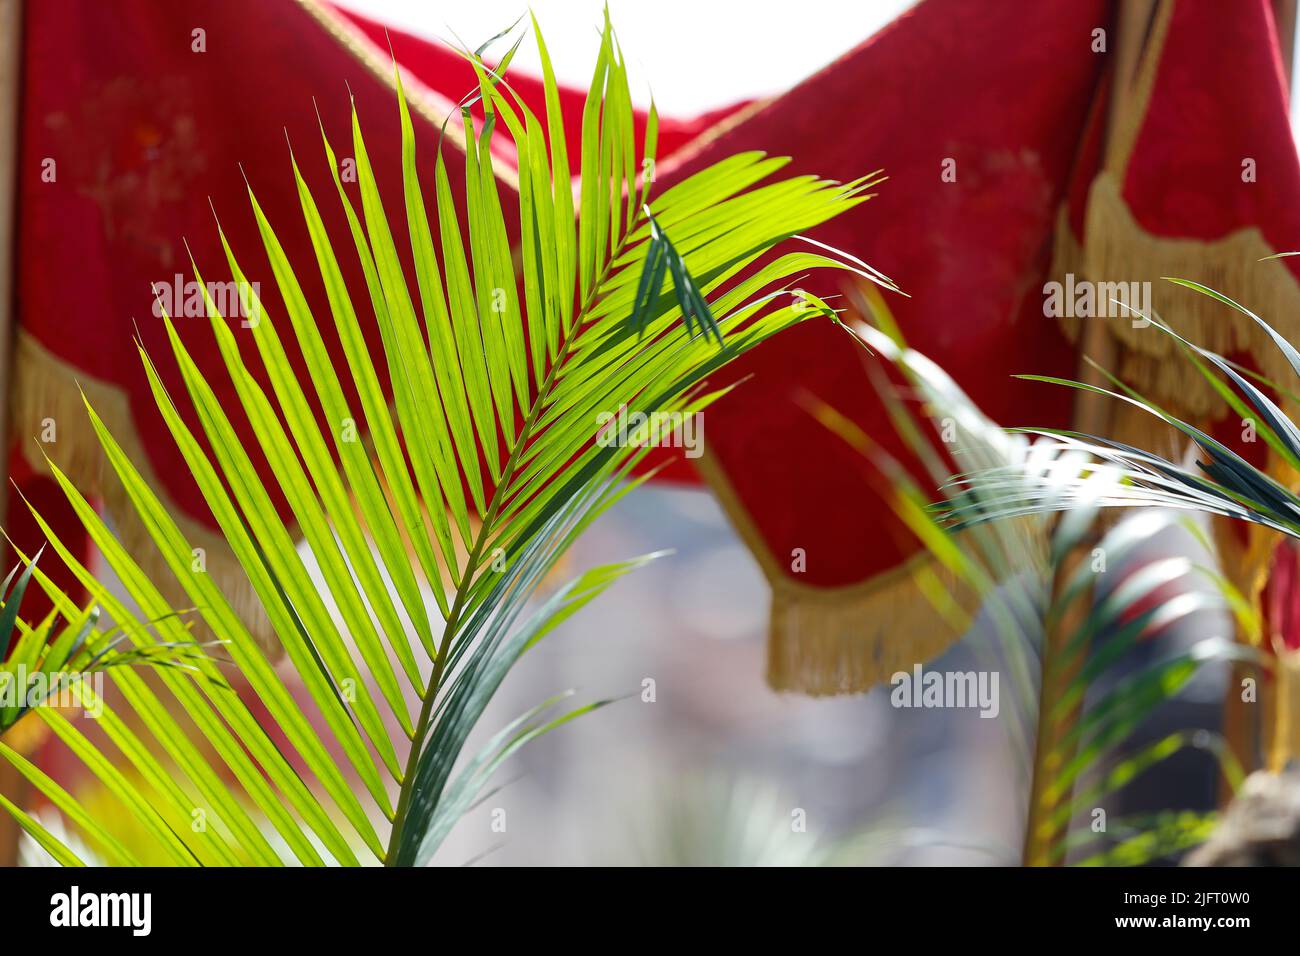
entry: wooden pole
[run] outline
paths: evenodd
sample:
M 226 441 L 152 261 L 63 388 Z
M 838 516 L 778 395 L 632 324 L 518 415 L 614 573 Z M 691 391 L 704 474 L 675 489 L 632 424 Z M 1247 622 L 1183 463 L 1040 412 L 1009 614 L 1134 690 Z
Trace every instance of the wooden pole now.
M 9 436 L 9 406 L 10 364 L 14 326 L 15 299 L 14 286 L 19 99 L 20 95 L 22 20 L 21 0 L 0 0 L 0 520 L 6 514 Z M 0 816 L 0 865 L 13 866 L 16 862 L 20 829 L 6 812 Z M 22 806 L 26 799 L 24 780 L 8 762 L 0 762 L 0 790 Z
M 1249 703 L 1241 699 L 1244 678 L 1260 676 L 1251 668 L 1238 664 L 1230 671 L 1223 709 L 1223 734 L 1229 750 L 1248 774 L 1262 764 L 1273 773 L 1281 772 L 1294 749 L 1300 724 L 1300 657 L 1284 652 L 1270 630 L 1263 637 L 1275 650 L 1273 678 L 1269 684 L 1257 684 L 1260 697 Z M 1289 103 L 1291 97 L 1297 9 L 1297 0 L 1274 0 L 1271 4 Z M 1225 807 L 1234 795 L 1225 779 L 1220 786 L 1220 804 Z M 1278 547 L 1295 547 L 1295 542 L 1284 539 Z M 1265 610 L 1261 603 L 1258 609 L 1262 617 Z M 1256 715 L 1262 707 L 1262 718 Z
M 1222 732 L 1227 748 L 1240 766 L 1248 773 L 1258 768 L 1267 750 L 1270 763 L 1275 764 L 1277 747 L 1285 742 L 1287 736 L 1277 733 L 1277 726 L 1291 722 L 1286 710 L 1288 693 L 1284 689 L 1296 677 L 1280 657 L 1272 685 L 1257 684 L 1258 695 L 1270 695 L 1267 700 L 1260 696 L 1250 702 L 1242 699 L 1243 681 L 1248 678 L 1256 679 L 1260 676 L 1253 667 L 1237 664 L 1230 667 L 1222 711 Z M 1297 4 L 1296 0 L 1273 0 L 1272 9 L 1289 98 L 1293 68 Z M 1225 807 L 1234 795 L 1230 784 L 1225 777 L 1219 786 L 1219 804 Z M 1271 634 L 1264 634 L 1265 640 L 1271 640 Z M 1215 518 L 1227 522 L 1227 518 Z M 1292 546 L 1284 541 L 1283 546 Z
M 1022 860 L 1026 865 L 1043 866 L 1063 864 L 1062 842 L 1070 821 L 1058 819 L 1062 808 L 1070 803 L 1072 790 L 1057 791 L 1053 784 L 1060 771 L 1073 757 L 1072 749 L 1064 742 L 1080 713 L 1081 704 L 1067 713 L 1053 715 L 1052 704 L 1063 695 L 1087 657 L 1088 648 L 1075 649 L 1072 661 L 1062 661 L 1066 646 L 1085 620 L 1092 604 L 1091 587 L 1048 623 L 1043 639 L 1038 717 L 1033 777 L 1030 786 Z M 1108 142 L 1114 140 L 1113 132 L 1131 105 L 1129 93 L 1140 62 L 1141 51 L 1157 0 L 1129 0 L 1118 5 L 1114 42 L 1115 62 L 1107 131 Z M 1100 317 L 1083 318 L 1080 335 L 1078 380 L 1091 385 L 1108 386 L 1107 380 L 1087 359 L 1104 369 L 1113 369 L 1117 353 L 1116 341 Z M 1076 395 L 1073 415 L 1074 429 L 1085 434 L 1106 435 L 1112 424 L 1112 405 L 1107 397 L 1081 390 Z M 1069 580 L 1090 556 L 1090 544 L 1085 542 L 1066 555 L 1055 570 L 1052 586 L 1054 605 L 1058 604 Z
M 1079 716 L 1083 702 L 1066 713 L 1054 714 L 1052 704 L 1063 696 L 1087 658 L 1087 647 L 1076 648 L 1070 661 L 1063 661 L 1065 648 L 1084 623 L 1091 609 L 1093 590 L 1089 587 L 1049 623 L 1043 637 L 1038 716 L 1033 777 L 1031 781 L 1022 861 L 1028 866 L 1049 866 L 1064 863 L 1064 855 L 1059 849 L 1068 827 L 1068 819 L 1058 819 L 1059 811 L 1071 800 L 1071 789 L 1056 793 L 1053 785 L 1061 769 L 1073 759 L 1073 748 L 1064 742 Z M 1081 367 L 1078 380 L 1093 384 L 1106 384 L 1103 377 L 1082 357 L 1090 357 L 1103 368 L 1111 368 L 1116 354 L 1115 341 L 1099 319 L 1084 320 L 1080 343 Z M 1081 391 L 1076 397 L 1074 413 L 1075 429 L 1083 433 L 1104 435 L 1110 426 L 1110 409 L 1103 396 Z M 1060 601 L 1070 580 L 1090 557 L 1091 543 L 1086 541 L 1064 556 L 1055 570 L 1052 585 L 1054 606 Z

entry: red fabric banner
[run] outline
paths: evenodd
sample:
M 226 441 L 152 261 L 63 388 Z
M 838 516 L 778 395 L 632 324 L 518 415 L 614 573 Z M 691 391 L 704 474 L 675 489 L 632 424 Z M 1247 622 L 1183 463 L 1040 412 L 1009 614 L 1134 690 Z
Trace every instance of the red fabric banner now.
M 910 344 L 945 366 L 989 415 L 1008 424 L 1064 425 L 1070 421 L 1070 393 L 1010 378 L 1015 372 L 1073 375 L 1079 318 L 1045 319 L 1043 287 L 1049 279 L 1150 282 L 1155 310 L 1191 338 L 1285 378 L 1274 349 L 1220 306 L 1160 282 L 1162 274 L 1199 279 L 1254 308 L 1290 337 L 1300 337 L 1297 259 L 1257 260 L 1296 248 L 1300 181 L 1269 3 L 1250 0 L 1221 17 L 1209 5 L 1167 0 L 1155 5 L 1135 71 L 1115 79 L 1113 5 L 1063 0 L 1023 5 L 924 0 L 876 36 L 781 97 L 693 119 L 662 121 L 658 189 L 736 151 L 756 149 L 791 157 L 790 170 L 849 180 L 878 167 L 890 175 L 875 199 L 812 234 L 875 265 L 911 295 L 889 303 Z M 313 103 L 341 156 L 350 153 L 347 91 L 354 94 L 393 221 L 403 217 L 391 55 L 403 65 L 419 138 L 427 147 L 474 77 L 455 52 L 308 0 L 97 4 L 48 0 L 27 6 L 19 188 L 18 343 L 13 402 L 19 480 L 31 490 L 47 453 L 106 502 L 128 543 L 150 548 L 105 482 L 76 388 L 83 387 L 209 555 L 215 572 L 240 579 L 148 397 L 132 339 L 138 334 L 172 389 L 180 386 L 152 308 L 150 288 L 189 280 L 186 238 L 208 280 L 228 278 L 205 197 L 211 200 L 250 278 L 270 280 L 245 193 L 246 175 L 295 262 L 311 258 L 289 177 L 287 135 L 313 188 L 329 192 Z M 830 324 L 809 323 L 767 345 L 734 371 L 753 378 L 709 412 L 704 470 L 773 585 L 773 684 L 820 693 L 856 690 L 941 650 L 950 638 L 912 584 L 921 550 L 872 491 L 870 465 L 809 415 L 809 402 L 825 402 L 905 459 L 856 348 Z M 1177 361 L 1167 338 L 1133 323 L 1108 320 L 1120 375 L 1169 408 L 1234 430 L 1212 395 Z M 182 315 L 181 328 L 215 387 L 231 389 L 206 329 Z M 566 134 L 576 152 L 582 92 L 565 91 Z M 512 72 L 512 87 L 540 112 L 540 85 Z M 509 185 L 513 159 L 506 137 L 497 137 L 498 174 Z M 341 209 L 326 201 L 321 207 L 333 235 L 346 233 Z M 1238 566 L 1263 581 L 1260 544 Z M 1147 439 L 1133 419 L 1119 416 L 1117 435 Z M 320 285 L 303 269 L 308 299 L 323 306 Z M 262 282 L 268 309 L 279 310 L 272 281 Z M 356 262 L 343 257 L 348 281 L 362 281 Z M 675 462 L 671 475 L 693 481 L 686 463 Z M 33 533 L 10 515 L 24 546 Z
M 1233 5 L 1230 16 L 1213 4 L 1168 0 L 1154 5 L 1136 68 L 1128 80 L 1110 91 L 1111 132 L 1104 147 L 1091 151 L 1077 169 L 1058 235 L 1056 273 L 1147 288 L 1150 308 L 1185 338 L 1251 367 L 1278 383 L 1294 382 L 1294 372 L 1261 328 L 1226 305 L 1164 280 L 1167 275 L 1197 281 L 1244 304 L 1292 341 L 1300 337 L 1300 258 L 1268 258 L 1300 247 L 1300 170 L 1288 110 L 1288 95 L 1271 3 L 1255 0 Z M 1292 480 L 1193 368 L 1173 338 L 1128 316 L 1105 320 L 1103 336 L 1113 340 L 1115 373 L 1163 407 L 1207 429 L 1250 460 Z M 1262 529 L 1224 521 L 1217 530 L 1227 569 L 1241 588 L 1256 595 L 1264 584 L 1273 537 Z M 1175 433 L 1152 417 L 1115 403 L 1111 433 L 1122 440 L 1176 454 Z M 1277 400 L 1293 416 L 1298 409 L 1286 393 Z M 1066 319 L 1067 332 L 1078 337 L 1081 323 Z
M 96 4 L 48 0 L 27 9 L 19 205 L 19 340 L 13 412 L 21 455 L 38 470 L 47 452 L 84 487 L 103 496 L 128 545 L 150 548 L 109 482 L 99 482 L 100 462 L 77 393 L 78 382 L 174 508 L 195 545 L 208 548 L 209 569 L 237 587 L 242 577 L 214 535 L 211 518 L 153 408 L 134 348 L 137 333 L 172 389 L 181 388 L 149 290 L 189 279 L 185 238 L 209 281 L 227 278 L 207 197 L 273 315 L 279 307 L 244 191 L 247 178 L 294 261 L 311 261 L 307 237 L 289 180 L 287 135 L 314 190 L 329 191 L 313 101 L 341 157 L 349 153 L 347 83 L 356 101 L 391 218 L 402 221 L 398 133 L 387 39 L 382 27 L 307 0 Z M 1073 373 L 1073 350 L 1041 310 L 1053 223 L 1075 166 L 1106 57 L 1090 50 L 1090 31 L 1109 22 L 1108 3 L 1061 0 L 1023 5 L 926 0 L 859 48 L 776 100 L 661 126 L 659 189 L 730 153 L 754 148 L 792 157 L 791 170 L 848 180 L 881 166 L 891 175 L 876 199 L 813 234 L 881 268 L 912 296 L 890 302 L 910 343 L 946 366 L 988 413 L 1001 420 L 1066 425 L 1070 398 L 1018 383 L 1012 372 Z M 830 324 L 812 323 L 783 336 L 743 363 L 752 380 L 708 413 L 706 473 L 756 554 L 774 588 L 771 678 L 776 686 L 823 693 L 857 690 L 938 651 L 951 639 L 910 582 L 920 551 L 866 482 L 867 464 L 807 413 L 810 396 L 847 415 L 891 451 L 902 453 L 852 342 Z M 420 142 L 431 144 L 443 119 L 474 78 L 452 51 L 394 32 L 391 49 L 406 72 Z M 208 331 L 182 315 L 180 329 L 218 393 L 234 397 Z M 579 93 L 565 93 L 566 130 L 576 149 Z M 333 235 L 347 233 L 338 204 L 320 204 Z M 540 87 L 526 77 L 511 83 L 540 112 Z M 324 305 L 320 284 L 303 269 L 308 300 Z M 501 148 L 498 173 L 509 183 L 512 156 Z M 361 283 L 356 261 L 344 261 L 347 281 Z M 56 426 L 57 440 L 39 441 L 47 419 Z
M 154 306 L 153 288 L 167 289 L 166 304 L 219 397 L 236 399 L 205 320 L 182 307 L 192 275 L 186 242 L 209 282 L 229 279 L 213 216 L 218 214 L 244 269 L 273 314 L 283 314 L 248 204 L 245 175 L 295 263 L 314 261 L 290 176 L 288 139 L 317 195 L 327 199 L 334 189 L 320 143 L 317 112 L 340 157 L 351 156 L 349 93 L 354 95 L 391 220 L 403 222 L 398 126 L 392 55 L 401 60 L 418 136 L 429 149 L 460 98 L 477 87 L 472 69 L 456 51 L 397 32 L 387 35 L 382 27 L 314 2 L 232 0 L 219 4 L 197 2 L 51 0 L 26 6 L 18 195 L 17 346 L 12 404 L 16 441 L 13 476 L 67 541 L 80 541 L 77 524 L 41 475 L 47 453 L 90 494 L 104 496 L 123 536 L 134 548 L 153 549 L 112 482 L 100 484 L 102 462 L 79 396 L 84 391 L 176 511 L 196 546 L 206 547 L 212 571 L 239 589 L 243 577 L 213 532 L 214 524 L 154 406 L 136 351 L 136 335 L 157 361 L 170 390 L 183 389 Z M 6 525 L 26 553 L 38 548 L 42 537 L 21 501 L 14 501 Z M 668 150 L 682 145 L 714 120 L 705 116 L 693 121 L 662 120 L 660 141 Z M 575 153 L 584 93 L 565 90 L 562 96 Z M 512 77 L 512 84 L 539 114 L 545 109 L 537 80 Z M 320 279 L 306 268 L 300 273 L 312 305 L 326 312 Z M 347 235 L 338 202 L 319 203 L 333 236 Z M 507 137 L 496 137 L 500 175 L 511 178 L 513 157 Z M 346 279 L 359 287 L 363 277 L 355 257 L 340 256 Z M 503 189 L 506 222 L 518 222 L 515 191 Z M 448 162 L 453 192 L 463 191 L 463 163 Z M 457 152 L 459 115 L 448 125 L 450 150 Z

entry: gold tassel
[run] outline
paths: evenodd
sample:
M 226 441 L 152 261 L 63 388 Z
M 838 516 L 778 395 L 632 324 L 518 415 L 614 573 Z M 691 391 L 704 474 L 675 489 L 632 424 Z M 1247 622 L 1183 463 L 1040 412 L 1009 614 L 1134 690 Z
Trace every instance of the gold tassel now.
M 178 526 L 191 548 L 202 548 L 205 570 L 264 649 L 276 659 L 283 653 L 253 587 L 221 535 L 187 516 L 167 495 L 156 475 L 135 429 L 126 395 L 115 387 L 75 371 L 22 329 L 16 335 L 10 433 L 20 438 L 20 452 L 36 471 L 50 474 L 46 454 L 85 496 L 102 499 L 120 542 L 173 608 L 186 608 L 192 604 L 141 521 L 116 475 L 105 481 L 107 463 L 81 397 L 82 391 Z M 42 444 L 39 437 L 51 421 L 55 428 L 54 441 Z M 212 638 L 196 615 L 191 616 L 201 640 Z
M 1231 297 L 1261 317 L 1290 342 L 1300 338 L 1300 286 L 1284 260 L 1267 258 L 1275 253 L 1257 228 L 1242 229 L 1212 241 L 1155 236 L 1142 228 L 1122 198 L 1118 180 L 1106 171 L 1098 175 L 1090 188 L 1083 245 L 1072 234 L 1064 208 L 1058 216 L 1053 273 L 1058 278 L 1068 273 L 1097 281 L 1142 281 L 1151 283 L 1151 307 L 1162 322 L 1195 344 L 1225 355 L 1248 354 L 1258 363 L 1261 375 L 1285 383 L 1296 374 L 1266 332 L 1253 321 L 1212 298 L 1163 281 L 1163 277 L 1187 278 Z M 1222 399 L 1196 371 L 1175 339 L 1155 327 L 1135 327 L 1129 316 L 1103 320 L 1121 347 L 1119 368 L 1111 369 L 1125 382 L 1176 415 L 1194 422 L 1222 414 Z M 1078 341 L 1081 319 L 1064 316 L 1060 324 L 1071 341 Z
M 962 635 L 978 602 L 970 589 L 959 585 L 951 575 L 939 572 L 925 554 L 899 568 L 853 586 L 823 589 L 800 585 L 784 577 L 768 578 L 773 589 L 766 677 L 772 689 L 816 696 L 861 693 L 890 680 L 892 675 L 939 656 Z M 953 614 L 946 615 L 934 601 L 934 589 L 924 583 L 926 575 L 953 603 Z
M 979 595 L 922 552 L 899 567 L 853 585 L 825 589 L 795 582 L 774 558 L 720 466 L 707 453 L 695 462 L 729 519 L 761 567 L 772 591 L 766 677 L 772 689 L 816 696 L 861 693 L 943 653 L 968 629 L 970 618 L 980 605 Z

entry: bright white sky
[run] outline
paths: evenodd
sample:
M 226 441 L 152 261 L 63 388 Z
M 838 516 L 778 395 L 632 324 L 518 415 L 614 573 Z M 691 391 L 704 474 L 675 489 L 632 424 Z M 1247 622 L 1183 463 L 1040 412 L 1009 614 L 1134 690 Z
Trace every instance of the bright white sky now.
M 633 94 L 639 105 L 648 104 L 650 89 L 662 114 L 686 117 L 743 99 L 782 92 L 858 44 L 910 6 L 911 0 L 609 0 L 611 16 L 628 62 Z M 341 5 L 405 31 L 430 38 L 459 38 L 471 48 L 504 29 L 530 8 L 525 0 L 335 0 Z M 561 82 L 586 88 L 593 67 L 604 0 L 531 0 Z M 535 46 L 526 39 L 514 62 L 516 67 L 532 73 L 540 72 Z
M 609 0 L 610 12 L 629 62 L 634 97 L 640 105 L 647 105 L 651 88 L 662 113 L 685 118 L 739 100 L 783 92 L 865 39 L 913 4 L 908 0 Z M 334 0 L 339 4 L 406 31 L 430 38 L 452 38 L 453 32 L 472 48 L 510 24 L 530 7 L 527 0 Z M 561 82 L 586 87 L 595 56 L 595 38 L 605 0 L 532 0 Z M 535 74 L 540 71 L 534 46 L 526 41 L 516 58 L 517 66 Z M 1294 78 L 1291 111 L 1293 128 L 1300 132 L 1300 69 Z M 1296 61 L 1300 64 L 1300 33 Z

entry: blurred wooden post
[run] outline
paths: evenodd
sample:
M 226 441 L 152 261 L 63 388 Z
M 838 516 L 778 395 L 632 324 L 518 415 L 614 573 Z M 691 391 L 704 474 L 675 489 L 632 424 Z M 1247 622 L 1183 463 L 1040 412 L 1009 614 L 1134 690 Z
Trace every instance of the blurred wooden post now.
M 1258 693 L 1270 695 L 1248 702 L 1242 699 L 1243 679 L 1260 677 L 1254 668 L 1238 664 L 1231 668 L 1224 698 L 1222 732 L 1228 749 L 1247 773 L 1257 769 L 1263 757 L 1266 767 L 1275 772 L 1281 771 L 1291 747 L 1297 716 L 1292 710 L 1298 677 L 1296 660 L 1278 656 L 1272 684 L 1257 683 Z M 1272 0 L 1272 9 L 1289 103 L 1291 98 L 1297 11 L 1297 0 Z M 1235 794 L 1225 778 L 1219 788 L 1220 806 L 1226 806 Z M 1266 632 L 1263 639 L 1268 642 L 1273 635 Z M 1284 541 L 1281 546 L 1292 547 L 1292 543 Z M 1262 602 L 1256 609 L 1263 614 Z
M 10 355 L 14 330 L 14 288 L 16 196 L 18 149 L 18 129 L 21 53 L 21 0 L 0 0 L 0 480 L 0 517 L 4 516 L 8 485 Z M 0 865 L 15 865 L 20 830 L 7 813 L 0 813 Z M 22 779 L 6 760 L 0 763 L 0 791 L 8 795 L 22 795 Z
M 1081 705 L 1064 714 L 1053 715 L 1051 703 L 1060 698 L 1087 657 L 1088 648 L 1079 648 L 1069 666 L 1059 665 L 1063 650 L 1090 612 L 1093 591 L 1089 588 L 1049 624 L 1043 638 L 1040 701 L 1035 747 L 1034 778 L 1031 782 L 1022 861 L 1027 865 L 1044 866 L 1063 864 L 1064 857 L 1052 857 L 1053 848 L 1059 846 L 1069 825 L 1054 818 L 1057 812 L 1071 801 L 1072 791 L 1052 795 L 1049 791 L 1061 768 L 1071 761 L 1074 749 L 1062 742 L 1078 719 Z M 1112 49 L 1116 55 L 1108 120 L 1108 139 L 1129 105 L 1128 97 L 1156 0 L 1128 0 L 1118 5 Z M 1104 369 L 1113 370 L 1117 352 L 1115 340 L 1100 317 L 1081 319 L 1078 380 L 1090 385 L 1109 386 L 1103 375 L 1085 360 L 1090 358 Z M 1075 397 L 1073 428 L 1085 434 L 1106 436 L 1110 428 L 1112 407 L 1108 397 L 1080 390 Z M 1091 556 L 1091 544 L 1087 540 L 1064 557 L 1056 569 L 1052 585 L 1054 605 L 1058 602 L 1073 575 Z M 1088 276 L 1096 282 L 1109 277 Z
M 1068 829 L 1068 820 L 1054 820 L 1056 812 L 1071 801 L 1071 789 L 1050 798 L 1047 792 L 1063 767 L 1073 759 L 1073 747 L 1062 743 L 1079 717 L 1082 702 L 1066 714 L 1053 714 L 1052 703 L 1061 698 L 1087 657 L 1088 647 L 1077 648 L 1071 662 L 1063 667 L 1060 662 L 1064 649 L 1083 624 L 1091 608 L 1093 589 L 1089 588 L 1079 596 L 1049 625 L 1043 637 L 1040 701 L 1035 747 L 1034 778 L 1031 782 L 1023 857 L 1025 865 L 1046 866 L 1063 864 L 1064 859 L 1051 856 Z M 1110 411 L 1104 396 L 1080 391 L 1075 398 L 1074 427 L 1085 434 L 1105 435 L 1110 425 Z M 1080 355 L 1090 357 L 1104 368 L 1110 368 L 1116 353 L 1115 340 L 1107 331 L 1100 318 L 1084 319 L 1080 342 Z M 1085 540 L 1059 562 L 1052 581 L 1053 605 L 1058 602 L 1076 571 L 1091 559 L 1091 540 Z M 1078 380 L 1092 384 L 1108 384 L 1093 367 L 1082 361 Z
M 1231 666 L 1222 709 L 1222 733 L 1228 750 L 1247 773 L 1258 768 L 1263 751 L 1270 743 L 1267 739 L 1261 740 L 1261 730 L 1268 727 L 1268 707 L 1280 704 L 1283 695 L 1278 694 L 1280 680 L 1275 680 L 1271 687 L 1278 703 L 1258 699 L 1248 702 L 1242 700 L 1242 684 L 1244 679 L 1260 677 L 1255 668 L 1237 664 Z M 1272 7 L 1289 100 L 1293 68 L 1297 4 L 1296 0 L 1273 0 Z M 1219 784 L 1219 801 L 1225 807 L 1234 795 L 1231 786 L 1225 777 Z M 1261 682 L 1256 686 L 1260 694 L 1269 693 L 1269 688 Z M 1272 743 L 1281 742 L 1275 732 Z M 1258 708 L 1264 708 L 1262 717 Z

